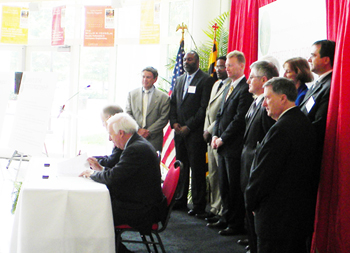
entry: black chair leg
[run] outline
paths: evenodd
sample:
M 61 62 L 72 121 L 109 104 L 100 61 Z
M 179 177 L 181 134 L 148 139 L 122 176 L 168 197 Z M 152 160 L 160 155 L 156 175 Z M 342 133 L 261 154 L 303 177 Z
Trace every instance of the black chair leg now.
M 163 253 L 166 253 L 165 249 L 159 234 L 158 232 L 155 232 L 156 238 L 157 236 L 159 246 L 160 246 Z
M 154 240 L 153 235 L 152 237 L 152 233 L 151 232 L 150 237 L 151 241 L 153 242 L 153 246 L 156 253 L 158 253 L 158 251 L 156 243 Z
M 140 233 L 140 236 L 145 245 L 146 245 L 147 249 L 148 252 L 151 253 L 150 247 L 149 246 L 147 242 L 146 235 L 144 235 Z

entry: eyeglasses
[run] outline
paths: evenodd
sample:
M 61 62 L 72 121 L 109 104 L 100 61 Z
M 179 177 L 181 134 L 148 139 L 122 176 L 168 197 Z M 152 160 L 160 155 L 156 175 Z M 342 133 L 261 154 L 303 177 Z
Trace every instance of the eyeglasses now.
M 226 68 L 225 66 L 215 66 L 215 69 L 219 69 L 222 70 Z
M 249 76 L 248 80 L 252 80 L 254 78 L 260 78 L 264 76 L 256 76 L 250 75 L 252 76 Z

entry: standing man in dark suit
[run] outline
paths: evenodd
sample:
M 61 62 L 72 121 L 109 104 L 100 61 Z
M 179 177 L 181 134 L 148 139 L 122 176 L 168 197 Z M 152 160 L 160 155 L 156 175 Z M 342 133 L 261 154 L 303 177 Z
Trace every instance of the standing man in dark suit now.
M 170 99 L 168 95 L 162 91 L 157 89 L 154 85 L 158 77 L 158 71 L 152 67 L 147 67 L 142 70 L 142 88 L 138 88 L 129 92 L 126 107 L 126 112 L 134 118 L 138 124 L 139 128 L 138 133 L 150 142 L 154 146 L 157 151 L 162 151 L 163 139 L 163 129 L 166 125 L 168 123 L 170 107 Z
M 247 83 L 249 84 L 249 92 L 254 95 L 255 99 L 251 105 L 245 117 L 246 125 L 243 141 L 243 147 L 241 157 L 241 189 L 244 194 L 244 192 L 249 180 L 251 166 L 253 161 L 256 148 L 258 142 L 261 142 L 265 135 L 273 124 L 275 123 L 275 120 L 268 116 L 266 110 L 262 105 L 264 98 L 264 90 L 263 85 L 269 80 L 274 77 L 278 77 L 279 75 L 277 68 L 274 64 L 266 61 L 257 61 L 250 66 L 251 70 Z M 254 227 L 254 218 L 252 212 L 246 212 L 246 216 L 250 253 L 257 253 L 257 240 Z M 237 242 L 242 244 L 242 239 Z
M 208 167 L 209 175 L 208 175 L 210 187 L 210 206 L 211 208 L 207 218 L 208 222 L 213 222 L 217 221 L 221 215 L 222 211 L 222 204 L 220 192 L 219 188 L 218 169 L 218 157 L 217 150 L 211 147 L 211 141 L 213 129 L 215 125 L 217 113 L 220 107 L 222 99 L 222 95 L 226 87 L 231 84 L 231 79 L 228 78 L 225 65 L 226 61 L 226 56 L 222 56 L 217 59 L 216 67 L 215 65 L 217 76 L 219 79 L 213 86 L 211 93 L 209 102 L 206 110 L 206 114 L 204 126 L 204 131 L 203 136 L 206 143 L 208 143 L 207 151 L 208 153 Z
M 123 150 L 118 163 L 112 168 L 103 167 L 97 164 L 92 170 L 84 171 L 80 176 L 85 177 L 89 177 L 93 180 L 107 185 L 111 196 L 114 225 L 128 224 L 144 233 L 150 232 L 152 223 L 160 221 L 163 216 L 166 209 L 166 201 L 161 188 L 161 178 L 158 159 L 156 151 L 152 145 L 142 137 L 137 134 L 138 124 L 127 113 L 120 113 L 111 117 L 108 121 L 108 130 L 111 138 L 116 147 Z M 118 249 L 118 252 L 126 251 L 125 247 L 122 249 Z
M 241 155 L 243 143 L 243 137 L 245 129 L 245 116 L 253 100 L 252 96 L 248 91 L 248 85 L 244 76 L 245 60 L 244 54 L 238 51 L 234 51 L 227 54 L 226 69 L 228 76 L 231 80 L 231 84 L 224 91 L 221 105 L 217 115 L 216 122 L 213 132 L 213 136 L 211 144 L 213 149 L 217 149 L 218 153 L 219 167 L 219 183 L 223 206 L 222 216 L 218 222 L 206 224 L 208 227 L 225 228 L 219 231 L 219 235 L 230 235 L 239 234 L 244 232 L 244 212 L 245 214 L 243 194 L 240 187 L 240 171 Z
M 266 109 L 269 116 L 277 121 L 270 129 L 262 141 L 257 147 L 245 196 L 247 210 L 255 214 L 255 230 L 258 237 L 258 253 L 286 253 L 307 252 L 306 240 L 313 228 L 313 220 L 315 208 L 317 187 L 315 183 L 316 179 L 315 159 L 316 145 L 316 135 L 311 123 L 295 104 L 297 96 L 297 91 L 293 82 L 285 78 L 273 78 L 264 84 L 264 100 L 263 105 Z
M 308 60 L 311 66 L 311 71 L 318 75 L 319 77 L 306 94 L 301 104 L 300 103 L 301 110 L 310 120 L 315 128 L 317 136 L 318 148 L 318 160 L 319 168 L 321 165 L 322 157 L 327 117 L 328 107 L 332 76 L 335 48 L 335 42 L 328 40 L 323 40 L 317 41 L 312 45 L 311 51 L 311 55 Z
M 199 69 L 199 56 L 195 51 L 191 51 L 185 54 L 183 61 L 186 73 L 177 78 L 170 102 L 170 124 L 175 131 L 175 136 L 176 158 L 184 163 L 185 182 L 181 197 L 180 195 L 177 200 L 177 208 L 187 207 L 187 197 L 189 182 L 189 167 L 191 167 L 192 173 L 192 180 L 191 185 L 193 205 L 193 209 L 188 212 L 189 215 L 196 215 L 198 216 L 205 215 L 206 199 L 206 180 L 205 176 L 207 169 L 205 157 L 206 149 L 206 144 L 203 139 L 203 128 L 206 109 L 209 99 L 214 79 Z

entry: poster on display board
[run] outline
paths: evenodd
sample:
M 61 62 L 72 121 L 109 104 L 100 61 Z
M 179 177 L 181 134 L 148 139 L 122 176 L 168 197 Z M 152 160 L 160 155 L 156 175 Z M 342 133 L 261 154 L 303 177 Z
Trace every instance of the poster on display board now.
M 115 20 L 115 12 L 113 8 L 104 6 L 85 6 L 85 19 L 84 42 L 84 47 L 114 47 Z
M 140 44 L 159 44 L 160 38 L 160 1 L 155 1 L 143 0 L 141 4 L 141 15 L 140 38 Z
M 52 25 L 51 44 L 53 46 L 57 46 L 64 45 L 65 41 L 65 20 L 66 6 L 59 6 L 61 7 L 57 7 L 53 8 L 52 15 Z
M 29 9 L 20 7 L 2 6 L 2 17 L 1 34 L 1 38 L 0 43 L 16 44 L 28 44 L 28 37 L 29 15 Z

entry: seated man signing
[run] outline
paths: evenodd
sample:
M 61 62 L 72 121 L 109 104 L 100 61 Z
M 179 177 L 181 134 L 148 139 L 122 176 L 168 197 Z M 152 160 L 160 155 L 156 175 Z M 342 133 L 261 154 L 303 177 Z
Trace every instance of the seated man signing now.
M 112 151 L 112 154 L 108 156 L 96 156 L 90 157 L 86 160 L 88 161 L 91 168 L 95 168 L 94 167 L 99 165 L 107 167 L 114 167 L 114 165 L 118 163 L 122 150 L 115 146 L 114 147 Z M 108 132 L 107 124 L 107 120 L 115 114 L 123 112 L 123 109 L 118 105 L 109 105 L 105 107 L 104 107 L 101 113 L 101 118 L 103 126 L 105 127 Z M 108 141 L 112 141 L 110 137 Z
M 156 151 L 152 145 L 142 137 L 137 134 L 138 126 L 135 120 L 129 115 L 125 113 L 118 113 L 110 118 L 107 122 L 109 135 L 115 146 L 121 149 L 122 153 L 118 163 L 112 168 L 103 167 L 100 165 L 93 166 L 93 170 L 86 170 L 79 175 L 82 177 L 89 177 L 94 181 L 106 184 L 109 189 L 111 197 L 114 221 L 114 225 L 127 224 L 137 229 L 142 233 L 146 233 L 150 232 L 152 223 L 156 222 L 162 219 L 166 209 L 166 201 L 161 188 L 161 175 Z

